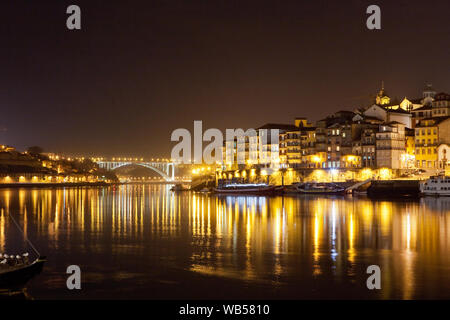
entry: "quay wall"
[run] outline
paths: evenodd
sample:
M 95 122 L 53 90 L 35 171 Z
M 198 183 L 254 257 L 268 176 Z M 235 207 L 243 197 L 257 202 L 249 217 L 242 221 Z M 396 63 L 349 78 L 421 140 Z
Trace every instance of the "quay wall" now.
M 385 181 L 381 180 L 376 180 L 371 182 L 371 184 L 367 191 L 369 197 L 375 197 L 401 197 L 405 196 L 418 197 L 420 192 L 419 187 L 419 180 L 389 180 Z

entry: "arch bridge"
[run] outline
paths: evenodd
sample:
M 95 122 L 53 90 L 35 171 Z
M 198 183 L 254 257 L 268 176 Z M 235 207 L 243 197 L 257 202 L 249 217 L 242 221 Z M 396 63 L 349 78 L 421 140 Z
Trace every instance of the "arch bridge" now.
M 112 171 L 125 166 L 132 165 L 141 166 L 153 170 L 161 176 L 167 181 L 174 181 L 175 177 L 175 164 L 171 162 L 146 161 L 129 160 L 127 161 L 105 161 L 96 161 L 100 168 Z

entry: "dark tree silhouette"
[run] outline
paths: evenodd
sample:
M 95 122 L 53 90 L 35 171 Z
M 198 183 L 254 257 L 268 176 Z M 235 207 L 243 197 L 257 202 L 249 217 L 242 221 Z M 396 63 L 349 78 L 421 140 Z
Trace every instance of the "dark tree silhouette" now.
M 38 146 L 32 146 L 27 148 L 27 152 L 32 155 L 37 156 L 44 152 L 43 148 L 42 148 Z

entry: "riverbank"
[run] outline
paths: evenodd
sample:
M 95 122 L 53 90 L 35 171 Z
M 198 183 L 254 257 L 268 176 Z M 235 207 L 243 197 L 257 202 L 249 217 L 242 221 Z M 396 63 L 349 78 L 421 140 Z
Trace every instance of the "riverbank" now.
M 65 188 L 70 187 L 103 187 L 115 185 L 123 185 L 146 184 L 166 184 L 170 185 L 175 184 L 175 182 L 165 181 L 147 181 L 145 182 L 87 182 L 65 183 L 0 183 L 0 189 L 3 188 L 57 188 L 61 187 Z
M 14 189 L 23 188 L 56 188 L 79 187 L 102 187 L 114 185 L 119 183 L 96 182 L 77 182 L 75 183 L 4 183 L 0 184 L 0 188 L 16 188 Z

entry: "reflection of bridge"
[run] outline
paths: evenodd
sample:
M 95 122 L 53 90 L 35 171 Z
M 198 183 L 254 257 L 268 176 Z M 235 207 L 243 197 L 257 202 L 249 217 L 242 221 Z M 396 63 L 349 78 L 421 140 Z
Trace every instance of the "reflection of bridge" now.
M 108 170 L 114 170 L 125 166 L 132 165 L 141 166 L 152 170 L 156 172 L 160 175 L 167 181 L 173 181 L 175 176 L 175 164 L 171 162 L 146 161 L 129 160 L 123 161 L 118 160 L 108 161 L 106 160 L 96 161 L 100 168 Z

